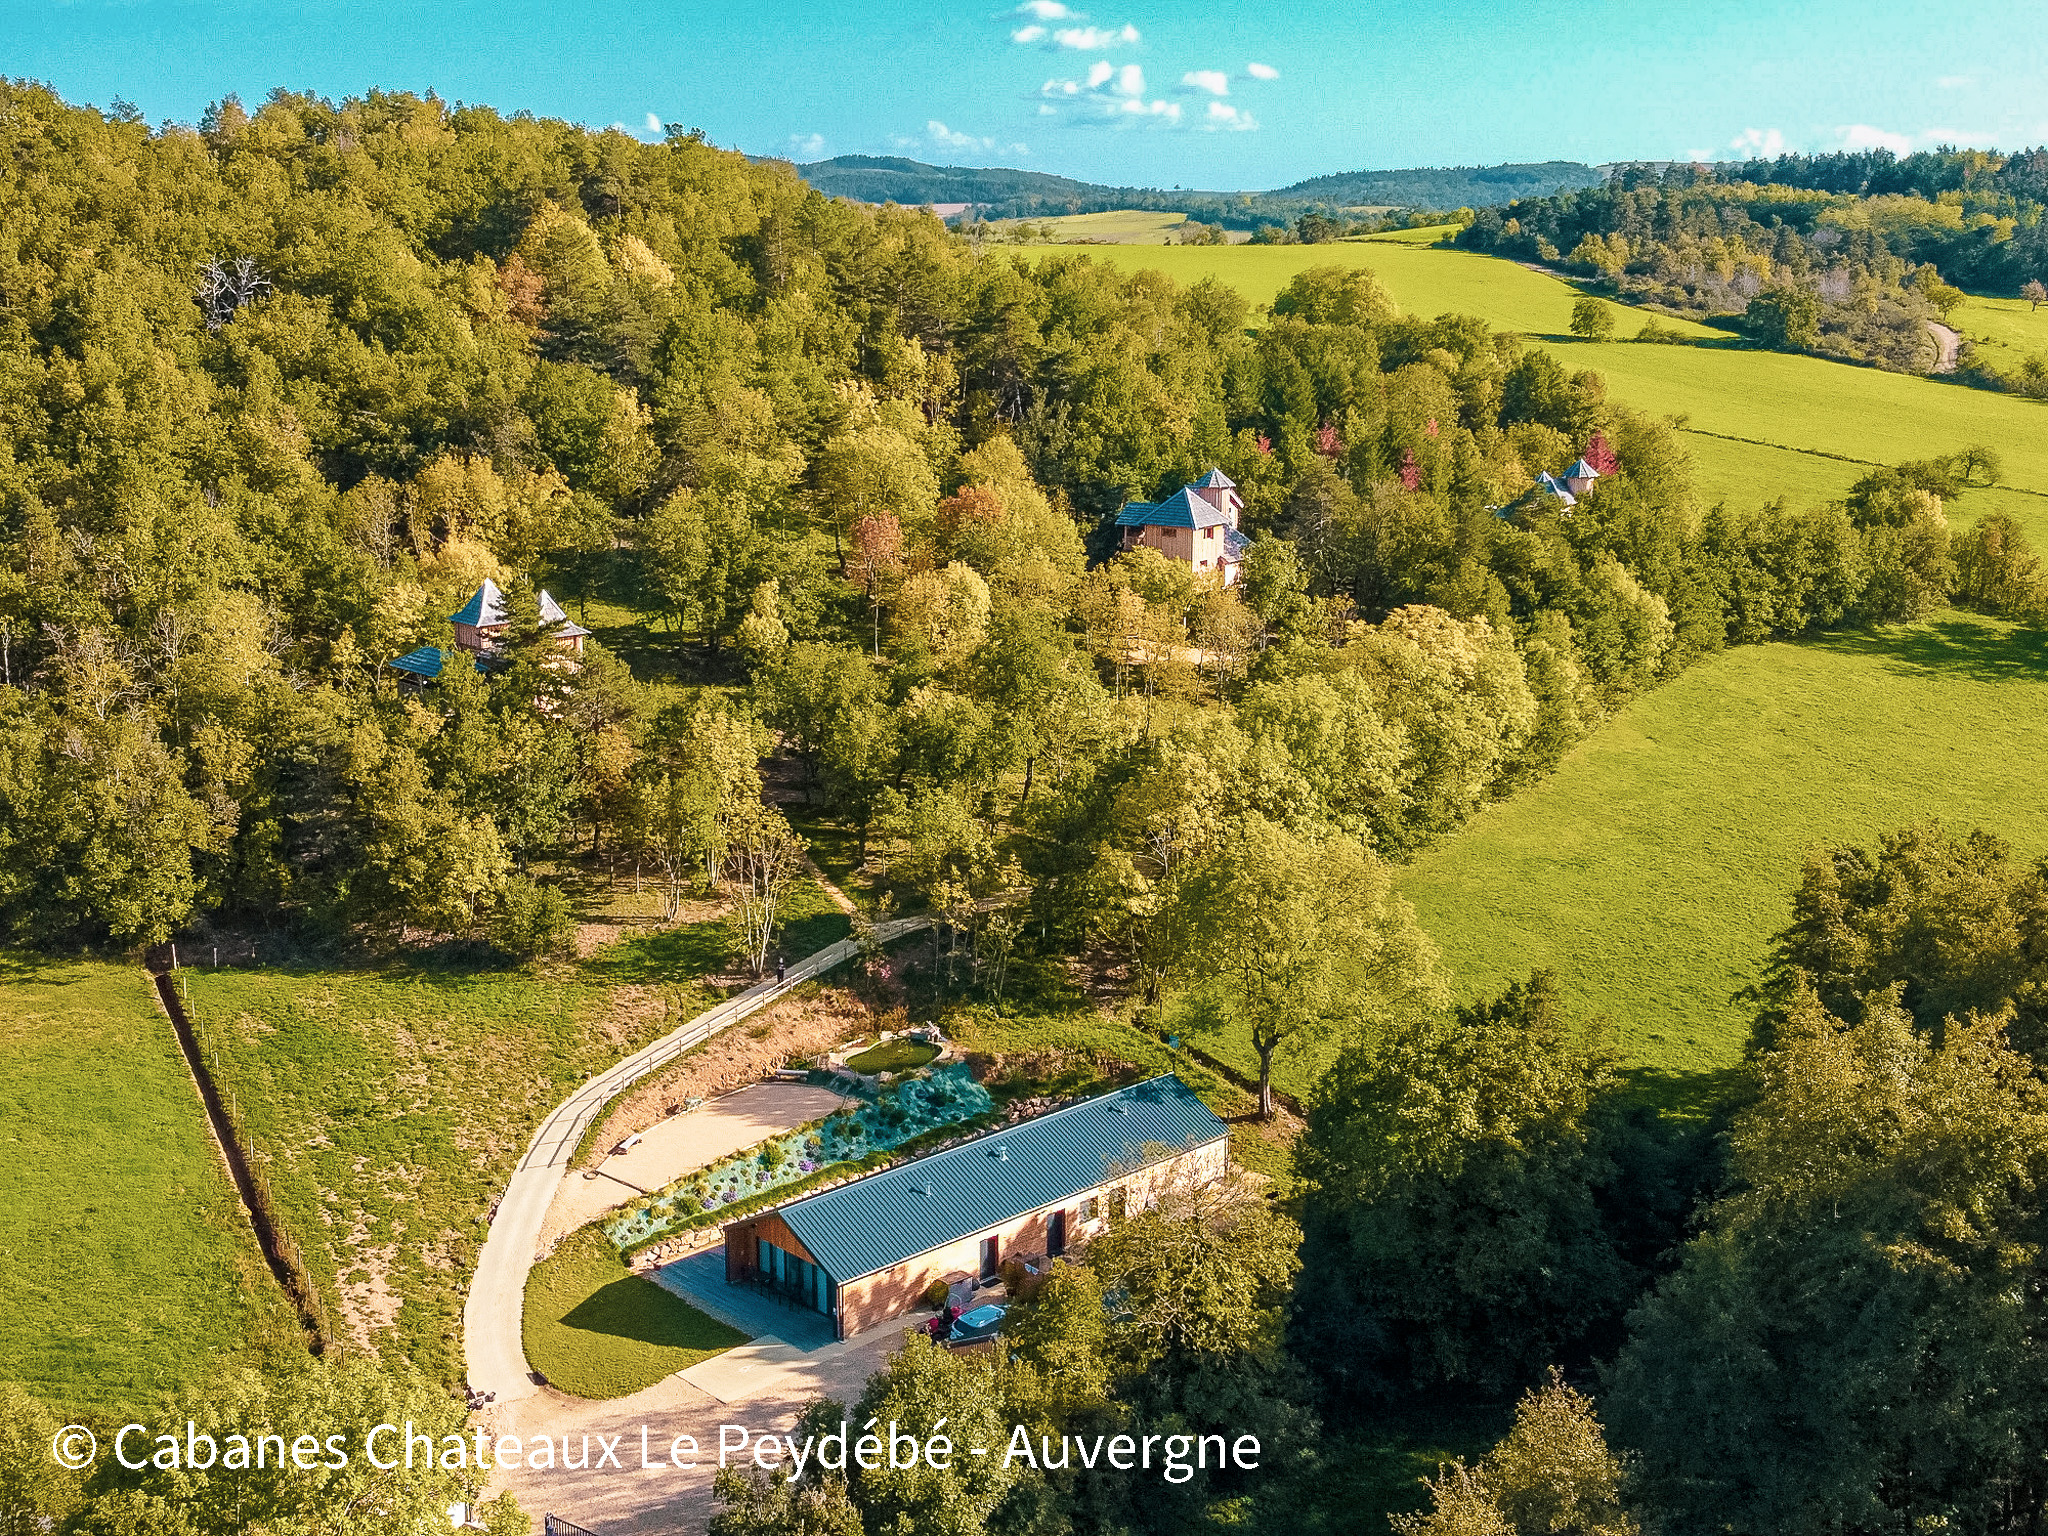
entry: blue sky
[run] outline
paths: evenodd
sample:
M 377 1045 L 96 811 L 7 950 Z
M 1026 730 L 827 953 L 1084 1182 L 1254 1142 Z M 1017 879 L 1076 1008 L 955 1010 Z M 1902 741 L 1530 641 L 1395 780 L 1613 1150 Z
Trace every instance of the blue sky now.
M 952 3 L 918 0 L 797 4 L 516 0 L 0 0 L 0 73 L 45 79 L 74 101 L 132 100 L 150 119 L 191 119 L 231 90 L 252 105 L 277 84 L 338 97 L 380 85 L 656 135 L 663 121 L 703 127 L 721 145 L 803 158 L 875 152 L 963 164 L 1010 164 L 1122 184 L 1262 189 L 1337 170 L 1559 158 L 1600 161 L 1884 144 L 1903 149 L 1949 140 L 2007 147 L 2048 141 L 2048 36 L 2038 4 L 1808 3 L 1623 4 L 1613 0 L 1439 0 L 1432 4 L 1328 5 L 1307 0 Z

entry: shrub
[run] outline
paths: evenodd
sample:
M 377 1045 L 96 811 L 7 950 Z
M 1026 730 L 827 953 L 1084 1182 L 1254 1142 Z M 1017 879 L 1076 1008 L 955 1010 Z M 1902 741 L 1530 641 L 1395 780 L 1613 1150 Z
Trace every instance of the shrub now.
M 926 1305 L 936 1310 L 944 1307 L 950 1295 L 950 1287 L 944 1279 L 935 1279 L 927 1286 L 922 1294 L 922 1299 Z
M 516 874 L 508 880 L 490 920 L 489 936 L 494 947 L 517 959 L 564 956 L 572 952 L 576 925 L 574 913 L 567 896 L 556 887 Z

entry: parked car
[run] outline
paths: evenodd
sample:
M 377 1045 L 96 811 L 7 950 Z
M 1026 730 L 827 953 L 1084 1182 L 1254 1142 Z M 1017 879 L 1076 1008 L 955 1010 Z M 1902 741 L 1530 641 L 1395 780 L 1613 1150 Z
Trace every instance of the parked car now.
M 945 1341 L 949 1348 L 983 1342 L 994 1337 L 1008 1309 L 1005 1305 L 990 1303 L 975 1308 L 961 1315 L 954 1323 Z

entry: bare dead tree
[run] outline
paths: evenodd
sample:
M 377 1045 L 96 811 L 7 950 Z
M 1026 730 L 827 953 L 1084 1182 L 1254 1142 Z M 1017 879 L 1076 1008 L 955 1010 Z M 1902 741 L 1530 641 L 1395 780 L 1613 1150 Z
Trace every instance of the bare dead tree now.
M 211 258 L 202 266 L 195 299 L 202 309 L 209 330 L 218 331 L 230 321 L 238 310 L 271 290 L 272 285 L 250 256 L 229 259 Z

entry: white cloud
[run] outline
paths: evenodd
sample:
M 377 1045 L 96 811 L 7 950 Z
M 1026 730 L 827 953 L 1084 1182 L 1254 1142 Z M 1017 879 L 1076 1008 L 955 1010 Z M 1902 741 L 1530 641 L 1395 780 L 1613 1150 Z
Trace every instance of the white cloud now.
M 825 141 L 822 134 L 814 132 L 807 134 L 790 134 L 789 143 L 794 157 L 801 159 L 814 159 L 822 157 L 825 147 Z
M 1181 109 L 1180 104 L 1163 100 L 1147 100 L 1133 96 L 1112 105 L 1109 111 L 1114 115 L 1126 117 L 1154 117 L 1176 123 L 1181 119 Z
M 1114 68 L 1107 60 L 1100 60 L 1091 66 L 1086 79 L 1086 84 L 1089 89 L 1097 89 L 1110 80 L 1115 72 Z
M 1146 89 L 1143 71 L 1138 64 L 1127 64 L 1118 71 L 1114 89 L 1118 94 L 1129 97 L 1138 97 L 1143 95 Z
M 1247 73 L 1252 78 L 1264 81 L 1270 81 L 1279 77 L 1279 71 L 1274 67 L 1263 63 L 1253 62 L 1247 65 Z
M 1015 14 L 1032 16 L 1042 21 L 1065 19 L 1074 14 L 1067 6 L 1055 0 L 1027 0 L 1016 7 Z
M 1079 94 L 1082 89 L 1081 82 L 1071 79 L 1052 78 L 1047 80 L 1041 88 L 1041 95 L 1050 96 L 1073 96 Z
M 1228 95 L 1229 84 L 1228 76 L 1221 70 L 1193 70 L 1183 75 L 1181 83 L 1184 87 L 1206 91 L 1217 96 Z
M 958 150 L 994 148 L 993 138 L 979 138 L 974 135 L 950 129 L 941 121 L 934 119 L 927 122 L 927 135 L 935 145 L 945 148 Z
M 1047 29 L 1038 25 L 1027 25 L 1012 31 L 1011 36 L 1013 42 L 1019 44 L 1030 44 L 1038 41 L 1047 36 Z
M 1136 44 L 1140 39 L 1140 34 L 1134 26 L 1127 24 L 1119 28 L 1104 28 L 1092 26 L 1062 28 L 1053 33 L 1053 41 L 1058 47 L 1079 51 L 1100 51 L 1122 45 Z
M 1767 129 L 1747 128 L 1730 141 L 1729 148 L 1748 158 L 1775 158 L 1785 152 L 1785 139 L 1781 131 L 1775 128 Z
M 1887 149 L 1902 156 L 1912 151 L 1912 140 L 1906 135 L 1892 132 L 1866 124 L 1855 124 L 1841 129 L 1843 147 L 1850 150 Z
M 1939 89 L 1948 90 L 1966 89 L 1976 85 L 1975 77 L 1970 75 L 1945 75 L 1937 77 L 1935 84 Z
M 1207 107 L 1204 126 L 1212 130 L 1243 131 L 1255 130 L 1259 125 L 1250 113 L 1230 104 L 1220 101 L 1211 101 Z
M 661 135 L 664 131 L 664 125 L 658 114 L 651 111 L 646 114 L 644 122 L 644 133 L 651 135 Z
M 1041 103 L 1038 108 L 1039 115 L 1044 116 L 1053 116 L 1057 115 L 1058 109 L 1049 103 Z

